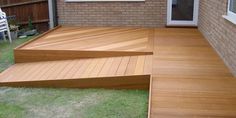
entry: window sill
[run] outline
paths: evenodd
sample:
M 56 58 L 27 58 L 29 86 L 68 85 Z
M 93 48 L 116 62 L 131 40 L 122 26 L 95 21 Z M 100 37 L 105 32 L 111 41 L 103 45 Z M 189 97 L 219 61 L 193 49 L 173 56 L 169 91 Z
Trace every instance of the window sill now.
M 65 0 L 65 2 L 143 2 L 146 0 Z
M 223 15 L 222 17 L 231 22 L 235 25 L 236 25 L 236 19 L 233 18 L 227 15 Z

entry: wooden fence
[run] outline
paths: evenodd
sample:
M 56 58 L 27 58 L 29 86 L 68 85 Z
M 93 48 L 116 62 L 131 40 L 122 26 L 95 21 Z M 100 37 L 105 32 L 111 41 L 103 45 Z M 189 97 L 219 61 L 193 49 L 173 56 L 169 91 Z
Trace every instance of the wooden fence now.
M 25 27 L 29 24 L 28 23 L 29 19 L 31 19 L 34 26 L 41 32 L 47 31 L 49 28 L 49 23 L 48 25 L 49 20 L 48 5 L 48 1 L 46 0 L 0 0 L 0 6 L 5 13 L 9 16 L 15 16 L 16 20 L 20 26 Z

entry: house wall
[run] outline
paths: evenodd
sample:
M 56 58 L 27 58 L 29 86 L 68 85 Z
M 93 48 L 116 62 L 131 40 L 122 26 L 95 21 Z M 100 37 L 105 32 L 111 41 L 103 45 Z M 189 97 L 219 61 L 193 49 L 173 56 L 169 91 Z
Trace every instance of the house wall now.
M 147 0 L 144 2 L 72 2 L 74 3 L 69 2 L 65 2 L 65 0 L 58 0 L 57 2 L 58 16 L 59 24 L 66 25 L 90 26 L 124 26 L 147 27 L 164 27 L 166 24 L 166 14 L 167 0 Z
M 224 19 L 222 16 L 227 14 L 227 0 L 200 0 L 199 20 L 199 26 L 198 24 L 199 29 L 222 58 L 235 76 L 236 76 L 236 25 Z

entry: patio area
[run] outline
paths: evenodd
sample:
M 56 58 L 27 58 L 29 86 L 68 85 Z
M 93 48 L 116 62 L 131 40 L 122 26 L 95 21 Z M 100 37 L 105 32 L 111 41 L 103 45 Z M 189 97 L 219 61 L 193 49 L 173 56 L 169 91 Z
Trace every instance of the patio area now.
M 74 27 L 59 27 L 42 35 L 31 41 L 15 49 L 15 58 L 16 64 L 0 74 L 0 85 L 11 86 L 42 87 L 72 87 L 85 88 L 89 87 L 102 88 L 107 88 L 150 89 L 149 114 L 151 118 L 162 117 L 232 117 L 236 116 L 235 110 L 236 106 L 235 102 L 236 96 L 236 81 L 231 73 L 217 54 L 198 30 L 194 28 L 161 28 L 157 29 L 133 28 L 112 28 L 106 27 L 102 28 Z

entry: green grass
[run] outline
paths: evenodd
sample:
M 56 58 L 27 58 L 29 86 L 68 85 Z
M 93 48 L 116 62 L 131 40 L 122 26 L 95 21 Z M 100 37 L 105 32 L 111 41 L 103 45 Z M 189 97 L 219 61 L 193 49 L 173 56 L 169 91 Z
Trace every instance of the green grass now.
M 116 90 L 94 89 L 41 89 L 19 88 L 12 88 L 2 87 L 0 90 L 0 118 L 79 118 L 77 117 L 84 118 L 146 118 L 148 110 L 148 91 L 136 90 Z
M 40 89 L 20 88 L 16 88 L 0 87 L 0 118 L 79 118 L 142 118 L 146 118 L 148 111 L 148 91 L 134 90 L 115 90 L 93 89 Z M 29 38 L 14 40 L 12 44 L 9 44 L 9 42 L 0 41 L 0 72 L 4 70 L 14 63 L 13 54 L 13 49 L 17 46 L 31 39 L 33 37 L 27 37 Z
M 13 43 L 10 44 L 8 40 L 7 42 L 1 40 L 0 43 L 0 72 L 1 72 L 10 66 L 14 63 L 13 50 L 14 48 L 23 43 L 31 39 L 32 39 L 32 37 L 29 37 L 21 39 L 13 40 Z

